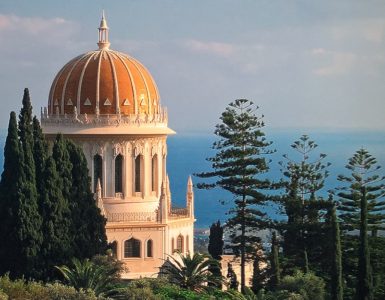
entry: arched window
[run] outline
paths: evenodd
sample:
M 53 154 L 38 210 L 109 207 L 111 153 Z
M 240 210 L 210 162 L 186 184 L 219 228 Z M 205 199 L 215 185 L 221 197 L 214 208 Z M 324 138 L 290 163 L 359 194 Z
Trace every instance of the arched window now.
M 94 167 L 94 191 L 96 191 L 98 180 L 100 180 L 101 187 L 103 184 L 102 178 L 103 180 L 102 173 L 102 158 L 99 154 L 95 154 L 93 159 Z
M 176 250 L 182 253 L 183 253 L 183 237 L 184 236 L 180 235 L 177 237 L 177 241 Z
M 135 159 L 135 192 L 141 192 L 141 160 L 141 155 L 138 155 Z
M 120 154 L 116 156 L 115 161 L 115 193 L 122 193 L 123 191 L 123 156 Z
M 130 239 L 125 241 L 124 246 L 124 256 L 125 258 L 136 257 L 140 257 L 140 241 L 134 238 L 132 238 Z
M 152 171 L 151 184 L 152 190 L 153 192 L 157 190 L 157 183 L 158 161 L 156 153 L 152 158 Z
M 117 258 L 117 241 L 112 241 L 114 242 L 110 243 L 110 247 L 112 252 L 113 257 L 116 258 Z
M 151 239 L 147 241 L 146 250 L 147 250 L 146 255 L 148 257 L 153 257 L 153 242 Z

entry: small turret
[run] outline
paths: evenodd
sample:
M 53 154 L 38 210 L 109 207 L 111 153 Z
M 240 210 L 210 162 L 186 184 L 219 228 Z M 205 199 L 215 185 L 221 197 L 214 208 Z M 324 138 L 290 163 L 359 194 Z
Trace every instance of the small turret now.
M 171 213 L 171 207 L 172 209 L 171 200 L 171 195 L 170 186 L 169 177 L 167 173 L 166 178 L 165 185 L 166 191 L 166 197 L 168 208 L 168 212 Z
M 98 179 L 95 194 L 95 200 L 98 207 L 101 211 L 101 214 L 104 216 L 106 216 L 105 208 L 104 208 L 102 196 L 102 191 L 101 186 L 100 179 Z
M 169 211 L 168 203 L 167 198 L 166 183 L 164 180 L 161 185 L 161 191 L 159 207 L 158 216 L 159 214 L 159 221 L 162 223 L 167 223 Z
M 109 49 L 110 43 L 109 44 L 108 34 L 109 28 L 108 28 L 106 19 L 103 10 L 102 15 L 102 17 L 99 28 L 98 27 L 99 33 L 99 39 L 97 44 L 100 50 L 103 49 Z
M 194 218 L 194 198 L 193 185 L 191 176 L 189 176 L 187 184 L 186 202 L 186 206 L 190 217 L 193 218 Z

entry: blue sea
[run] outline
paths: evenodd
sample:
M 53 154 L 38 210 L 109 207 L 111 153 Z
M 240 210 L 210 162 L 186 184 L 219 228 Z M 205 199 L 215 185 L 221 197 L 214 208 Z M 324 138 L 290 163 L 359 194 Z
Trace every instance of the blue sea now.
M 328 190 L 340 185 L 336 179 L 338 174 L 348 174 L 345 166 L 349 158 L 360 148 L 364 148 L 377 158 L 379 165 L 384 167 L 380 171 L 385 176 L 385 132 L 363 131 L 356 132 L 350 131 L 328 132 L 317 131 L 313 133 L 299 130 L 272 130 L 266 131 L 266 138 L 274 143 L 270 146 L 277 151 L 268 157 L 271 159 L 270 170 L 266 175 L 269 179 L 278 181 L 282 176 L 278 162 L 284 160 L 282 155 L 287 154 L 294 159 L 300 159 L 289 146 L 303 134 L 307 135 L 319 145 L 314 152 L 314 159 L 321 153 L 328 155 L 324 161 L 332 163 L 329 169 L 330 173 L 323 191 L 325 196 Z M 213 141 L 217 138 L 212 134 L 186 135 L 182 133 L 168 138 L 168 149 L 167 168 L 170 180 L 170 185 L 173 203 L 177 206 L 184 206 L 188 176 L 197 173 L 210 170 L 210 163 L 206 161 L 207 157 L 213 156 L 215 153 L 211 148 Z M 218 219 L 224 222 L 227 218 L 226 213 L 232 205 L 232 196 L 220 189 L 206 190 L 199 190 L 195 188 L 195 204 L 196 228 L 207 228 Z M 272 218 L 280 218 L 274 206 L 267 206 L 263 208 Z M 4 131 L 0 133 L 0 146 L 3 150 L 6 135 Z M 1 151 L 0 160 L 0 166 L 3 167 L 3 151 Z M 194 184 L 200 181 L 200 178 L 192 176 Z M 220 201 L 224 201 L 225 205 L 221 205 Z
M 287 154 L 291 159 L 300 159 L 296 153 L 289 146 L 303 134 L 307 134 L 318 146 L 313 152 L 313 158 L 317 159 L 320 153 L 326 154 L 325 162 L 332 163 L 328 169 L 330 174 L 325 183 L 325 188 L 321 191 L 321 195 L 327 196 L 327 191 L 342 185 L 336 179 L 339 174 L 349 174 L 345 167 L 350 157 L 360 148 L 364 148 L 377 158 L 378 164 L 382 166 L 380 173 L 385 176 L 385 132 L 362 131 L 358 132 L 347 131 L 333 132 L 321 132 L 309 133 L 298 130 L 272 130 L 266 133 L 266 138 L 274 143 L 270 147 L 277 151 L 268 157 L 271 159 L 270 170 L 266 175 L 271 180 L 278 181 L 282 176 L 278 162 L 284 161 L 283 154 Z M 216 137 L 212 135 L 193 135 L 189 136 L 177 135 L 168 138 L 168 170 L 174 204 L 184 206 L 185 200 L 187 177 L 192 174 L 210 170 L 210 163 L 204 160 L 216 153 L 210 148 Z M 219 219 L 223 223 L 227 218 L 226 213 L 232 205 L 232 196 L 221 189 L 205 190 L 199 190 L 195 188 L 195 204 L 196 228 L 206 228 Z M 282 218 L 276 208 L 272 205 L 262 208 L 273 218 Z M 194 185 L 202 179 L 193 176 Z M 222 200 L 226 201 L 225 205 L 220 204 Z

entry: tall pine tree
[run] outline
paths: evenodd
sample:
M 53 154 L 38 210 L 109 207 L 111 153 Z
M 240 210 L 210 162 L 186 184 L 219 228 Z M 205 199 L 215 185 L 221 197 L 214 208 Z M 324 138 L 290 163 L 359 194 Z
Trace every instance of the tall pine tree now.
M 357 286 L 356 295 L 359 299 L 373 299 L 372 275 L 370 263 L 370 251 L 368 243 L 368 231 L 376 233 L 380 225 L 385 219 L 385 200 L 384 202 L 385 177 L 378 174 L 380 167 L 377 163 L 376 159 L 365 149 L 360 149 L 350 158 L 346 167 L 350 171 L 350 176 L 339 175 L 338 180 L 345 184 L 339 188 L 340 206 L 339 204 L 340 217 L 343 221 L 344 239 L 344 243 L 345 247 L 344 256 L 348 262 L 345 266 L 347 276 L 348 286 Z M 355 270 L 355 260 L 348 259 L 353 256 L 358 258 L 358 267 L 356 277 L 351 270 Z M 353 230 L 359 230 L 360 234 L 359 245 L 358 245 L 355 237 L 351 234 Z
M 329 174 L 327 169 L 331 164 L 323 162 L 326 156 L 325 154 L 314 155 L 314 152 L 319 146 L 306 135 L 303 135 L 290 146 L 300 158 L 290 158 L 287 154 L 284 155 L 285 161 L 279 163 L 284 177 L 282 183 L 286 192 L 284 196 L 280 199 L 287 217 L 287 222 L 281 224 L 281 230 L 284 238 L 283 243 L 283 250 L 286 260 L 286 273 L 290 273 L 295 269 L 299 267 L 305 270 L 309 267 L 316 270 L 323 270 L 322 261 L 323 263 L 324 252 L 322 247 L 324 243 L 320 243 L 320 238 L 327 240 L 326 234 L 327 232 L 326 227 L 321 221 L 322 217 L 325 215 L 330 204 L 322 199 L 317 194 L 324 186 L 325 180 Z
M 343 300 L 343 289 L 342 266 L 342 258 L 340 236 L 340 231 L 336 213 L 336 208 L 334 204 L 330 212 L 331 217 L 331 235 L 333 247 L 332 250 L 332 256 L 333 258 L 331 262 L 332 266 L 331 283 L 331 296 L 332 300 Z
M 245 291 L 245 266 L 247 259 L 254 257 L 259 249 L 260 240 L 255 233 L 259 230 L 265 228 L 268 222 L 266 214 L 260 209 L 267 199 L 264 191 L 272 186 L 269 181 L 263 177 L 269 168 L 265 155 L 273 152 L 267 148 L 272 144 L 266 140 L 265 135 L 261 130 L 264 125 L 262 118 L 255 115 L 257 107 L 251 101 L 244 99 L 238 99 L 231 103 L 221 115 L 221 123 L 216 126 L 215 134 L 220 139 L 213 144 L 213 149 L 217 150 L 216 156 L 206 159 L 212 163 L 213 171 L 197 174 L 197 176 L 204 178 L 214 178 L 214 183 L 201 184 L 197 187 L 204 188 L 220 187 L 231 193 L 234 197 L 234 206 L 229 212 L 229 218 L 226 225 L 231 241 L 231 246 L 235 254 L 240 256 L 241 272 L 241 291 Z
M 373 280 L 370 259 L 370 253 L 368 241 L 368 208 L 366 186 L 361 186 L 360 209 L 360 239 L 359 252 L 358 275 L 358 284 L 356 294 L 356 298 L 359 300 L 373 300 Z

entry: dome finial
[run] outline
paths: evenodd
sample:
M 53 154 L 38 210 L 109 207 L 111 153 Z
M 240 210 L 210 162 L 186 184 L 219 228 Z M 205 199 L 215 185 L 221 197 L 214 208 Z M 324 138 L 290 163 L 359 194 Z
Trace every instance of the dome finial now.
M 105 49 L 109 49 L 110 44 L 108 38 L 108 33 L 109 29 L 107 25 L 107 22 L 105 17 L 104 10 L 102 12 L 102 16 L 98 30 L 99 30 L 99 40 L 97 44 L 98 44 L 100 50 Z

